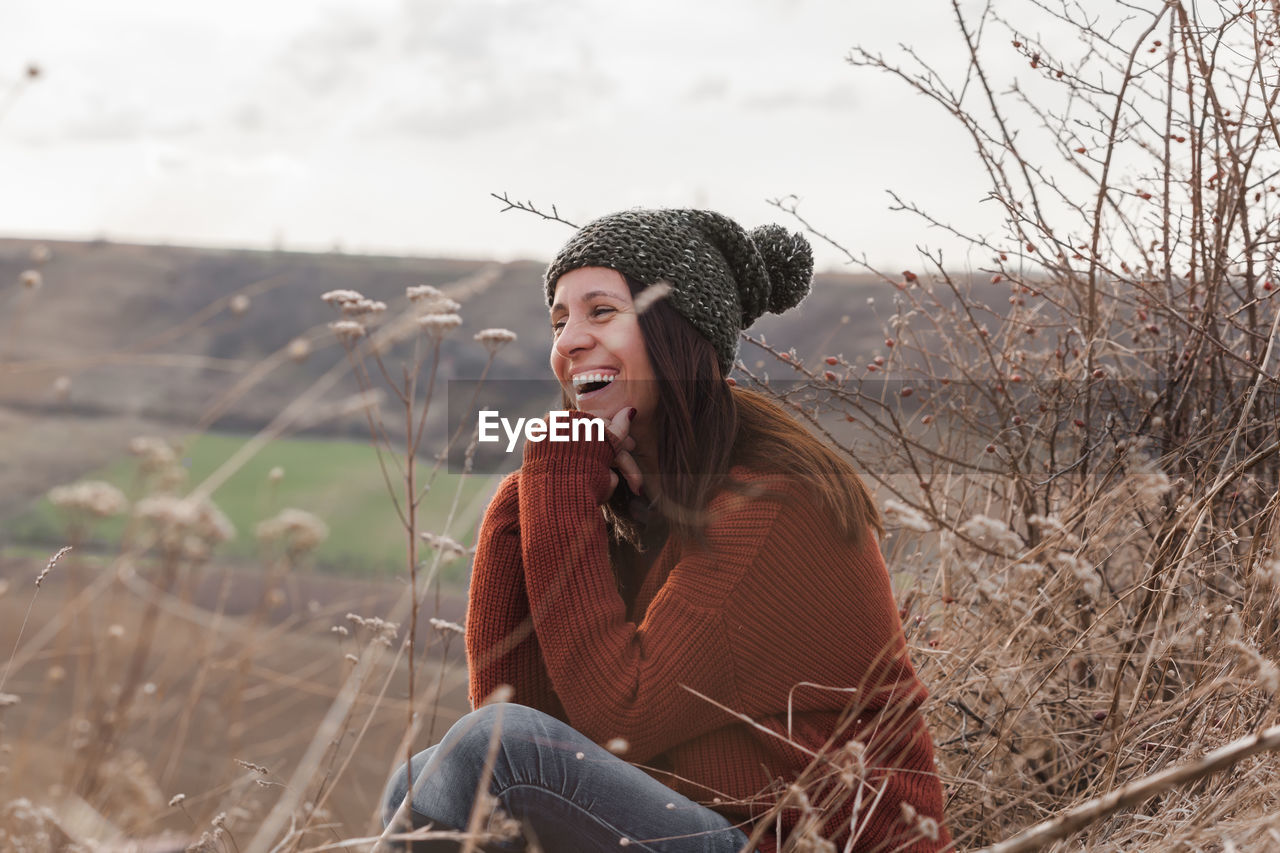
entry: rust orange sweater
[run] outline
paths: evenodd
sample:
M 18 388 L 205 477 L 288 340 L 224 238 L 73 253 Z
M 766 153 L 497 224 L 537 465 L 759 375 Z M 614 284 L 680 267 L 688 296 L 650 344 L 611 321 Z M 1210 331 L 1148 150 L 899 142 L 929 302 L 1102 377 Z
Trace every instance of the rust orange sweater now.
M 911 668 L 886 569 L 873 535 L 860 551 L 845 541 L 803 485 L 786 476 L 733 468 L 732 478 L 774 488 L 782 500 L 721 493 L 709 505 L 708 548 L 700 549 L 668 540 L 646 575 L 630 613 L 617 589 L 601 505 L 609 496 L 613 451 L 608 442 L 550 442 L 526 443 L 523 468 L 503 481 L 486 514 L 478 539 L 466 625 L 471 701 L 477 706 L 502 683 L 514 687 L 513 701 L 553 714 L 600 744 L 621 737 L 630 745 L 625 756 L 692 798 L 745 824 L 770 819 L 759 847 L 768 852 L 803 828 L 804 801 L 786 787 L 799 778 L 823 834 L 842 845 L 853 830 L 856 850 L 938 851 L 949 844 L 930 739 L 917 708 L 927 694 Z M 936 841 L 929 825 L 910 819 L 904 803 L 937 823 Z M 782 795 L 788 798 L 781 811 L 769 811 Z

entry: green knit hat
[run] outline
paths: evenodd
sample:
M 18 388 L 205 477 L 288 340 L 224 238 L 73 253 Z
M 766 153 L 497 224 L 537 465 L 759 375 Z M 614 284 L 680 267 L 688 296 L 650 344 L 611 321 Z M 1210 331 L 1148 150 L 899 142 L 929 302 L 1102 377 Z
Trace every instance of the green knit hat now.
M 663 280 L 673 287 L 667 299 L 715 348 L 724 376 L 729 374 L 736 358 L 740 331 L 751 326 L 766 310 L 778 314 L 798 304 L 809 292 L 813 270 L 812 249 L 803 235 L 791 233 L 779 225 L 766 225 L 748 232 L 731 219 L 711 211 L 680 209 L 631 210 L 604 216 L 579 229 L 552 261 L 545 274 L 547 305 L 551 305 L 557 280 L 571 270 L 583 267 L 608 267 L 647 286 Z

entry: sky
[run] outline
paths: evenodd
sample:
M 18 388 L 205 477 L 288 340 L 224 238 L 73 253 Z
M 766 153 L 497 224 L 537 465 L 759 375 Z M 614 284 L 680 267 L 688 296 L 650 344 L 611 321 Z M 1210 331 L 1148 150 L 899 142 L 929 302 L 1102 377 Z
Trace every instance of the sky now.
M 993 213 L 971 145 L 946 112 L 885 75 L 845 61 L 855 44 L 893 56 L 906 43 L 944 68 L 964 72 L 965 54 L 948 2 L 853 3 L 848 0 L 535 0 L 253 0 L 223 0 L 217 4 L 123 0 L 2 0 L 0 9 L 0 235 L 265 248 L 507 259 L 548 259 L 571 232 L 565 225 L 504 208 L 491 192 L 529 201 L 576 223 L 628 207 L 710 207 L 752 225 L 795 222 L 767 201 L 795 194 L 806 217 L 855 253 L 891 270 L 913 265 L 918 245 L 962 252 L 941 232 L 889 207 L 891 189 L 946 219 L 981 225 Z M 819 269 L 844 268 L 844 255 L 819 243 L 815 248 Z M 42 70 L 36 81 L 22 82 L 29 62 Z

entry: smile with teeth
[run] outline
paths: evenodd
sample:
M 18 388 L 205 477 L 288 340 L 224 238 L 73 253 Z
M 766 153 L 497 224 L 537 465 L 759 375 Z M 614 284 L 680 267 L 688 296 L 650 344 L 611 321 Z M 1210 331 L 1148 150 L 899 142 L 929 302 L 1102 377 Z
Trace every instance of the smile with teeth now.
M 616 374 L 596 373 L 583 373 L 572 378 L 573 387 L 579 398 L 586 396 L 606 388 L 616 378 Z

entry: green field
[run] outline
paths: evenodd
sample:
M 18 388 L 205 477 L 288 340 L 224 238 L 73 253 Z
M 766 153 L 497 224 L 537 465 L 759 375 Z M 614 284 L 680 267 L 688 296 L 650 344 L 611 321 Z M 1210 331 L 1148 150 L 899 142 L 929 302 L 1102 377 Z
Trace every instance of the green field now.
M 311 439 L 281 439 L 266 445 L 213 493 L 213 501 L 230 519 L 238 532 L 235 539 L 220 546 L 218 555 L 248 561 L 262 556 L 255 534 L 257 524 L 289 506 L 318 515 L 329 526 L 329 536 L 312 557 L 315 568 L 355 575 L 386 574 L 406 571 L 406 538 L 381 473 L 374 450 L 367 442 Z M 470 546 L 486 502 L 496 485 L 494 476 L 458 476 L 441 470 L 419 506 L 418 531 L 441 532 L 459 487 L 455 520 L 449 532 L 456 540 Z M 66 542 L 66 520 L 62 512 L 43 499 L 7 524 L 7 537 L 15 544 L 47 545 Z M 191 488 L 205 479 L 245 443 L 244 436 L 211 434 L 195 437 L 181 453 L 181 465 L 188 471 Z M 125 454 L 110 464 L 81 478 L 108 481 L 122 490 L 132 501 L 141 496 L 137 460 Z M 125 524 L 123 517 L 99 522 L 91 529 L 90 542 L 109 548 L 119 543 Z M 466 562 L 458 560 L 444 578 L 459 580 Z M 404 488 L 391 461 L 387 464 L 393 486 Z M 278 466 L 284 476 L 273 484 L 268 474 Z M 434 462 L 420 459 L 418 471 L 429 472 Z M 433 553 L 423 545 L 419 553 L 424 560 Z

